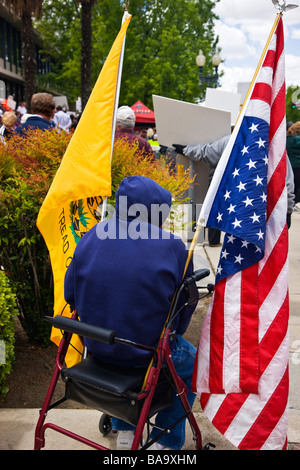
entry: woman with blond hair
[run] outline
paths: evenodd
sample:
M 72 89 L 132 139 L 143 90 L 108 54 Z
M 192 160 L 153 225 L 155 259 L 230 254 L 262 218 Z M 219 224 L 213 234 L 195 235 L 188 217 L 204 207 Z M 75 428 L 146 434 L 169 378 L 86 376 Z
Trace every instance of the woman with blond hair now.
M 287 154 L 291 163 L 294 175 L 295 195 L 295 204 L 300 202 L 300 121 L 298 121 L 291 126 L 290 126 L 287 132 L 287 142 L 286 146 L 287 150 Z
M 13 130 L 14 130 L 17 119 L 16 113 L 8 111 L 2 115 L 2 125 L 0 128 L 0 136 L 1 142 L 5 144 L 5 141 L 8 140 L 11 136 Z

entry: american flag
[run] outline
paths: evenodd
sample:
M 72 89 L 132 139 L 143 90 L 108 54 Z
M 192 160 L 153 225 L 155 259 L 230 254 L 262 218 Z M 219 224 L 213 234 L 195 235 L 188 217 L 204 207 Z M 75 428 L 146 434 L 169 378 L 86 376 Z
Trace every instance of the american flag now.
M 287 198 L 285 182 L 286 170 L 285 73 L 283 25 L 282 18 L 277 16 L 268 47 L 248 101 L 245 105 L 229 142 L 219 163 L 200 214 L 198 223 L 221 229 L 225 234 L 216 275 L 215 288 L 201 334 L 193 378 L 194 390 L 200 397 L 202 408 L 215 427 L 239 449 L 285 449 L 287 441 L 288 356 L 288 319 L 289 311 L 288 288 L 288 234 L 286 222 Z

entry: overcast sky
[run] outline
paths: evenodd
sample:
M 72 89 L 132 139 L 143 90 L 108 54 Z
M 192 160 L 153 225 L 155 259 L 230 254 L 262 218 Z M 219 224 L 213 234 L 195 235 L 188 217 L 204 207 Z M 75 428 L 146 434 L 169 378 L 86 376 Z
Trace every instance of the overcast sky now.
M 277 12 L 271 0 L 220 0 L 214 10 L 220 18 L 216 23 L 215 31 L 219 36 L 219 44 L 222 49 L 221 56 L 224 61 L 219 68 L 225 72 L 221 80 L 222 89 L 237 92 L 237 82 L 250 82 L 254 73 L 274 22 Z M 296 9 L 288 11 L 283 15 L 285 38 L 286 76 L 287 86 L 292 85 L 300 87 L 300 6 Z M 300 0 L 287 0 L 287 3 L 300 4 Z

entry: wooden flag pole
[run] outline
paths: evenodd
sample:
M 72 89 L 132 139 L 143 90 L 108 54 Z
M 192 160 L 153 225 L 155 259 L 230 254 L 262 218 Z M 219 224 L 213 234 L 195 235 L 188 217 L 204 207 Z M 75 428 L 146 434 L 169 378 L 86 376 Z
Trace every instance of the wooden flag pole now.
M 250 85 L 247 93 L 241 110 L 238 117 L 237 122 L 238 122 L 240 116 L 245 107 L 248 102 L 256 80 L 267 52 L 270 43 L 275 31 L 282 13 L 278 13 L 276 16 L 274 23 L 263 51 Z
M 199 237 L 200 233 L 202 229 L 202 226 L 198 225 L 196 225 L 196 229 L 190 246 L 188 252 L 187 258 L 184 270 L 183 277 L 184 278 L 189 264 L 191 260 L 195 247 Z
M 240 114 L 238 118 L 239 119 L 242 112 L 243 111 L 248 100 L 258 74 L 264 59 L 271 40 L 280 18 L 282 16 L 282 12 L 277 14 L 275 21 L 269 36 L 261 57 L 254 75 L 251 83 L 245 100 L 244 101 Z M 183 280 L 190 262 L 197 242 L 203 226 L 197 224 L 196 227 L 195 233 L 188 251 L 187 259 L 185 265 L 183 276 Z M 144 380 L 143 389 L 146 385 L 147 378 L 153 361 L 151 361 Z M 164 332 L 169 318 L 170 312 L 169 312 L 165 326 L 162 332 L 161 337 L 162 338 Z M 176 293 L 173 298 L 172 305 L 174 301 Z

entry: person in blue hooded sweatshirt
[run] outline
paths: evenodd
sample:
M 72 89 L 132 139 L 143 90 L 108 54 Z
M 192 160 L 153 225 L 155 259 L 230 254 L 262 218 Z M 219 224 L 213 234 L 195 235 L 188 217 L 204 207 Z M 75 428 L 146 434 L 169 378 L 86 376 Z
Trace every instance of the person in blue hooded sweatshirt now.
M 125 178 L 121 183 L 116 195 L 115 209 L 112 219 L 101 222 L 88 231 L 78 243 L 65 277 L 65 298 L 72 309 L 76 309 L 82 321 L 95 325 L 114 330 L 120 335 L 133 341 L 156 347 L 170 308 L 174 292 L 181 282 L 187 257 L 186 247 L 180 238 L 161 229 L 162 224 L 167 217 L 171 206 L 171 193 L 147 177 L 135 176 Z M 177 334 L 176 338 L 172 343 L 172 356 L 177 373 L 184 381 L 189 391 L 188 397 L 191 408 L 196 397 L 191 391 L 192 376 L 196 349 L 182 337 L 188 326 L 195 307 L 186 307 L 180 312 L 174 324 Z M 119 344 L 110 345 L 86 339 L 86 346 L 90 353 L 109 363 L 127 366 L 148 367 L 150 358 L 149 352 Z M 181 449 L 185 441 L 185 420 L 182 420 L 172 431 L 164 436 L 154 445 L 156 449 Z M 134 426 L 113 417 L 113 429 L 118 430 L 117 449 L 131 449 L 134 433 Z M 166 427 L 181 417 L 183 410 L 178 397 L 174 396 L 173 404 L 156 415 L 156 423 L 158 427 Z M 153 428 L 152 437 L 158 436 L 160 430 Z M 193 273 L 192 260 L 186 274 Z

